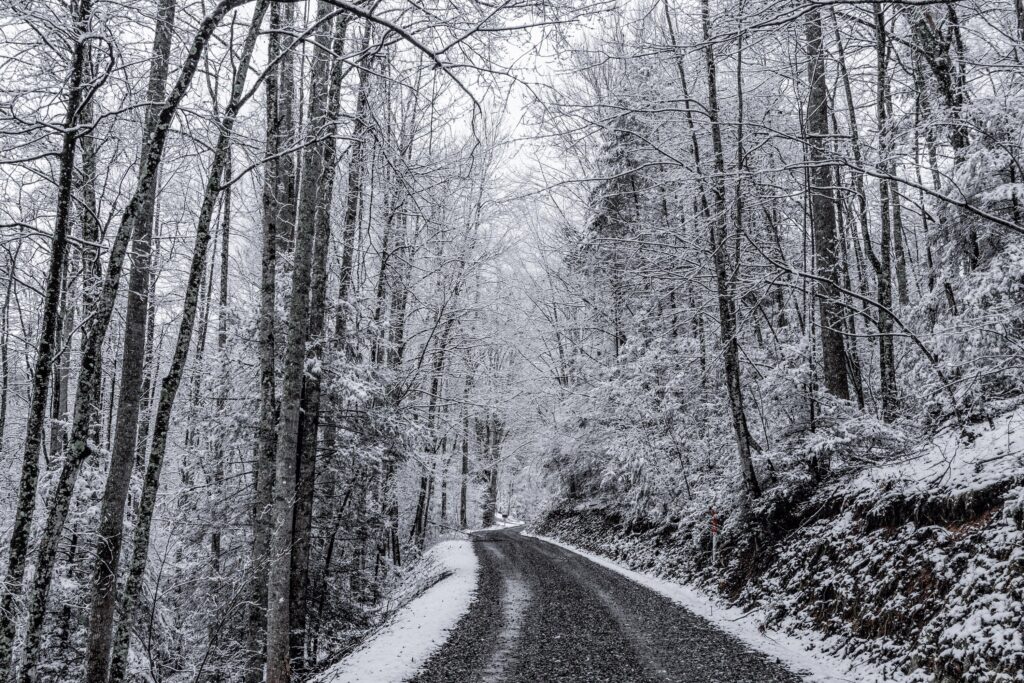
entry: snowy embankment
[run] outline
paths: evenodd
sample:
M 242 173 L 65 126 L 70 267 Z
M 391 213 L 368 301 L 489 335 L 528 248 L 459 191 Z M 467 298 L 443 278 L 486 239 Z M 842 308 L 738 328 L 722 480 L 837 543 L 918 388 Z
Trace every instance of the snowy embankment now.
M 478 562 L 470 540 L 448 540 L 431 547 L 420 561 L 423 572 L 415 582 L 414 586 L 430 585 L 425 590 L 417 589 L 417 595 L 394 613 L 377 632 L 372 635 L 357 649 L 314 679 L 315 683 L 398 683 L 412 678 L 432 654 L 446 642 L 449 633 L 468 610 L 476 590 L 478 574 Z
M 1024 407 L 1018 407 L 965 428 L 947 428 L 900 459 L 830 478 L 805 495 L 793 490 L 767 491 L 764 500 L 784 511 L 752 535 L 726 521 L 722 537 L 722 567 L 710 567 L 705 503 L 675 521 L 639 526 L 617 508 L 590 500 L 566 502 L 540 523 L 539 532 L 668 580 L 662 588 L 676 592 L 671 596 L 700 614 L 700 594 L 679 585 L 695 586 L 743 609 L 747 616 L 733 623 L 746 632 L 762 627 L 788 635 L 786 639 L 772 635 L 774 642 L 815 646 L 814 659 L 823 662 L 842 660 L 851 680 L 970 682 L 1024 681 Z
M 576 553 L 664 596 L 715 625 L 754 649 L 774 657 L 810 681 L 825 683 L 840 683 L 850 681 L 865 683 L 881 683 L 891 680 L 882 669 L 864 661 L 855 662 L 830 656 L 814 649 L 814 634 L 806 633 L 804 637 L 765 629 L 755 614 L 746 613 L 738 607 L 728 605 L 720 598 L 708 594 L 698 588 L 633 570 L 622 564 L 553 538 L 524 532 L 524 535 L 545 541 Z

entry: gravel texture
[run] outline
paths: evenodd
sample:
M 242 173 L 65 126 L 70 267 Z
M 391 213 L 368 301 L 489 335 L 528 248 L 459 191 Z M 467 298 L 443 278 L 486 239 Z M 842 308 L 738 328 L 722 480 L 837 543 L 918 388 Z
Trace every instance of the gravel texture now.
M 444 645 L 414 679 L 417 683 L 501 681 L 511 683 L 555 682 L 606 683 L 669 681 L 701 683 L 729 683 L 794 682 L 802 680 L 775 660 L 756 651 L 664 597 L 574 553 L 540 540 L 521 536 L 516 529 L 479 533 L 472 538 L 481 565 L 477 598 Z

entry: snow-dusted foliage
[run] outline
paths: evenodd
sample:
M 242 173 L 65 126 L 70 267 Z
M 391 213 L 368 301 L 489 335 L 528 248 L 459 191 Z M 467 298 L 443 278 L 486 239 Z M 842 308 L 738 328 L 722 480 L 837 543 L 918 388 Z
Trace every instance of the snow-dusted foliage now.
M 560 383 L 542 398 L 556 419 L 530 428 L 545 434 L 533 449 L 553 491 L 540 530 L 628 564 L 710 589 L 757 612 L 766 623 L 820 636 L 836 653 L 880 661 L 892 675 L 925 680 L 1015 680 L 1024 675 L 1020 636 L 1022 575 L 1018 492 L 1024 469 L 1016 434 L 1023 387 L 1024 271 L 1018 154 L 1024 129 L 1020 114 L 1019 40 L 995 37 L 1020 17 L 992 6 L 986 18 L 952 5 L 941 10 L 899 4 L 824 14 L 811 9 L 796 22 L 764 25 L 744 14 L 748 4 L 705 2 L 684 9 L 667 4 L 569 38 L 569 68 L 543 121 L 553 147 L 570 160 L 560 180 L 585 186 L 550 189 L 548 249 L 538 256 L 557 287 L 541 304 L 550 332 L 544 352 Z M 712 516 L 720 521 L 716 566 L 712 567 Z
M 918 679 L 1006 680 L 1023 676 L 1020 633 L 1022 472 L 1016 428 L 1024 395 L 1024 6 L 997 0 L 789 3 L 766 0 L 523 0 L 435 3 L 238 0 L 7 0 L 0 4 L 0 518 L 6 563 L 0 586 L 0 679 L 120 683 L 135 679 L 287 683 L 314 675 L 367 634 L 414 561 L 441 537 L 505 517 L 542 518 L 550 532 L 758 607 L 769 622 L 826 633 L 832 645 Z

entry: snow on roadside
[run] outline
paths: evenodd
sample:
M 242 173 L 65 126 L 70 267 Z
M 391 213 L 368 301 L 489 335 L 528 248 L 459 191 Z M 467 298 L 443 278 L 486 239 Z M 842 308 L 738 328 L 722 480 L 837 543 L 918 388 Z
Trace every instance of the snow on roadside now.
M 821 643 L 821 637 L 809 632 L 804 638 L 773 631 L 762 630 L 754 614 L 744 612 L 739 608 L 726 605 L 696 588 L 635 571 L 612 560 L 549 537 L 524 532 L 523 535 L 542 540 L 580 555 L 668 598 L 757 650 L 780 660 L 809 681 L 820 683 L 842 683 L 854 681 L 861 683 L 884 683 L 899 680 L 870 662 L 841 659 L 812 649 L 815 643 Z
M 360 647 L 314 679 L 314 683 L 400 683 L 414 676 L 432 654 L 446 642 L 449 633 L 468 610 L 475 594 L 478 574 L 478 562 L 470 540 L 450 540 L 439 543 L 428 550 L 422 561 L 436 564 L 440 569 L 441 579 L 394 614 L 378 632 L 368 638 Z

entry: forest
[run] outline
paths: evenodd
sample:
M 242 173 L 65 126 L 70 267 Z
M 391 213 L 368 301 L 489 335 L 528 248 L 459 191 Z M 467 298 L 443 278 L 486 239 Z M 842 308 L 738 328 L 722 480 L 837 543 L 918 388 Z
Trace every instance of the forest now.
M 319 676 L 389 618 L 435 544 L 511 519 L 529 521 L 533 530 L 760 611 L 769 626 L 833 638 L 832 654 L 888 665 L 886 680 L 1012 681 L 1024 676 L 1024 445 L 1012 431 L 1024 416 L 1024 4 L 1019 0 L 456 0 L 423 2 L 388 0 L 0 0 L 0 558 L 0 681 L 301 682 Z

